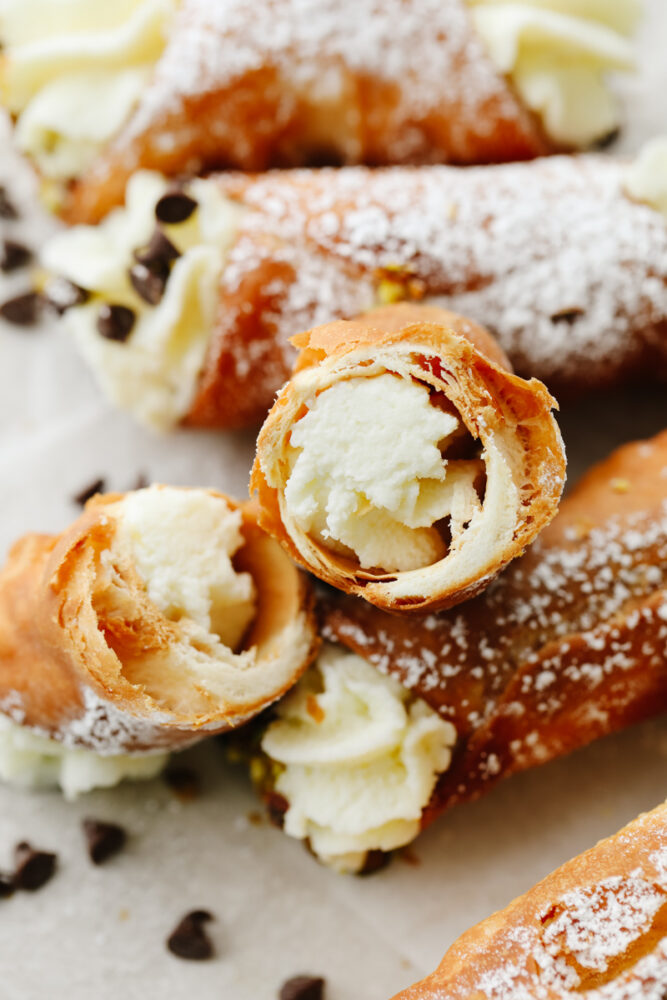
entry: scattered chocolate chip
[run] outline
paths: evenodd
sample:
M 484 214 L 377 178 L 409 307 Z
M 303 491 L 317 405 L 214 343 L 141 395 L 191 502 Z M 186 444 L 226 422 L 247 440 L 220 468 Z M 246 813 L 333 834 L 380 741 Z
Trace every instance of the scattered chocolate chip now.
M 82 489 L 72 497 L 73 502 L 80 506 L 84 506 L 88 500 L 98 493 L 104 492 L 105 488 L 105 478 L 98 478 Z
M 301 975 L 287 980 L 282 986 L 279 993 L 279 1000 L 323 1000 L 324 992 L 325 980 L 320 977 Z
M 39 293 L 30 291 L 17 296 L 4 302 L 0 307 L 0 317 L 11 324 L 25 327 L 33 325 L 38 321 L 42 301 Z
M 12 877 L 4 874 L 0 874 L 0 899 L 7 898 L 13 894 L 15 887 Z
M 3 246 L 3 252 L 0 261 L 0 269 L 5 273 L 9 273 L 27 266 L 32 260 L 32 251 L 24 245 L 18 242 L 11 240 L 5 240 Z
M 167 224 L 176 224 L 184 222 L 190 217 L 197 207 L 197 202 L 183 191 L 171 190 L 164 194 L 157 203 L 155 209 L 155 215 L 158 221 Z
M 178 798 L 184 801 L 191 801 L 199 795 L 200 791 L 200 783 L 199 776 L 193 769 L 179 765 L 169 765 L 164 772 L 164 779 L 169 788 L 175 793 Z
M 180 252 L 158 227 L 156 227 L 150 240 L 146 246 L 141 248 L 134 253 L 135 260 L 149 267 L 158 262 L 170 263 L 181 256 Z
M 279 793 L 274 791 L 265 793 L 264 798 L 270 822 L 275 826 L 282 829 L 284 822 L 284 818 L 289 808 L 289 803 L 287 799 Z
M 16 220 L 18 217 L 18 212 L 8 196 L 6 189 L 2 186 L 0 186 L 0 218 L 7 220 Z
M 387 867 L 391 861 L 392 854 L 378 849 L 367 851 L 363 867 L 359 870 L 358 875 L 363 876 L 371 875 Z
M 82 826 L 87 842 L 88 851 L 91 861 L 97 865 L 102 864 L 115 854 L 122 850 L 126 842 L 126 832 L 122 827 L 116 824 L 88 818 L 83 820 Z
M 196 910 L 185 915 L 169 937 L 167 941 L 167 947 L 175 956 L 189 960 L 205 960 L 211 958 L 213 954 L 213 947 L 204 929 L 203 924 L 213 919 L 212 913 L 202 910 Z
M 584 310 L 578 307 L 568 309 L 564 309 L 552 314 L 550 318 L 553 323 L 564 323 L 573 324 L 578 318 L 584 314 Z
M 51 879 L 55 872 L 57 858 L 56 854 L 35 849 L 27 842 L 20 842 L 15 849 L 16 867 L 13 878 L 14 886 L 18 889 L 29 891 L 34 891 L 39 889 Z
M 84 304 L 90 299 L 90 294 L 87 290 L 64 278 L 54 278 L 47 284 L 45 294 L 48 304 L 55 310 L 58 315 L 62 315 L 71 308 Z
M 608 132 L 608 133 L 599 139 L 594 144 L 594 149 L 601 150 L 607 149 L 615 143 L 620 138 L 621 132 L 620 127 L 616 127 Z
M 136 320 L 136 316 L 133 310 L 125 306 L 113 304 L 105 304 L 100 309 L 97 320 L 97 329 L 101 336 L 112 341 L 125 342 L 131 334 Z
M 139 490 L 148 487 L 150 481 L 148 476 L 144 472 L 140 472 L 137 476 L 133 486 L 130 488 L 133 490 Z
M 157 305 L 162 299 L 170 273 L 168 264 L 164 262 L 153 262 L 150 266 L 143 263 L 137 263 L 131 266 L 128 272 L 130 283 L 140 297 L 150 305 Z

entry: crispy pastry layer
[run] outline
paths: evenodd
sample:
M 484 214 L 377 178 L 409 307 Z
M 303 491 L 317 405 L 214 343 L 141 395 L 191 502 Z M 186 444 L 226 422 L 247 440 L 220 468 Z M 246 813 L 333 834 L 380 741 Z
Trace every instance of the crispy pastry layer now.
M 550 409 L 555 403 L 542 384 L 513 376 L 502 364 L 502 355 L 487 333 L 464 319 L 439 309 L 410 305 L 396 305 L 377 310 L 358 320 L 330 324 L 294 338 L 302 350 L 294 376 L 282 390 L 259 435 L 250 486 L 259 499 L 261 525 L 279 540 L 289 554 L 322 580 L 394 612 L 449 607 L 477 593 L 530 542 L 555 513 L 564 482 L 565 460 L 561 437 Z M 424 396 L 436 410 L 443 404 L 466 438 L 454 438 L 451 447 L 465 449 L 461 463 L 442 441 L 446 466 L 443 477 L 457 476 L 457 468 L 476 478 L 474 505 L 456 521 L 455 507 L 446 527 L 450 534 L 439 553 L 416 569 L 392 572 L 381 566 L 368 567 L 350 551 L 335 550 L 305 527 L 293 513 L 288 499 L 293 477 L 294 439 L 300 424 L 333 389 L 343 384 L 352 389 L 346 403 L 352 408 L 365 386 L 388 373 L 399 381 L 424 387 Z M 363 518 L 386 514 L 362 491 L 356 495 L 358 533 L 375 531 Z M 388 466 L 374 469 L 371 478 L 388 480 L 394 471 L 395 454 L 391 439 L 385 442 Z M 370 413 L 374 436 L 380 440 L 388 414 Z M 414 480 L 409 489 L 440 487 L 440 482 Z M 391 520 L 387 543 L 404 524 Z M 417 427 L 408 428 L 406 442 L 419 441 Z M 343 438 L 339 448 L 352 448 L 360 443 Z
M 214 661 L 209 642 L 189 630 L 186 618 L 163 613 L 150 597 L 145 582 L 125 550 L 118 545 L 120 506 L 124 495 L 112 494 L 92 499 L 81 516 L 59 536 L 28 535 L 16 543 L 0 576 L 0 709 L 12 719 L 64 743 L 110 754 L 179 748 L 204 735 L 234 727 L 255 715 L 291 687 L 314 656 L 317 644 L 307 582 L 275 543 L 259 529 L 253 504 L 241 505 L 241 547 L 234 556 L 235 570 L 251 575 L 256 601 L 254 617 L 243 639 L 242 650 L 253 650 L 252 660 L 237 669 Z M 214 685 L 183 669 L 183 655 L 217 670 Z M 218 493 L 207 491 L 235 511 L 239 505 Z
M 667 988 L 667 805 L 662 805 L 564 865 L 506 907 L 461 936 L 448 951 L 435 973 L 396 996 L 395 1000 L 530 1000 L 537 997 L 552 1000 L 585 996 L 589 1000 L 661 1000 Z
M 259 5 L 240 0 L 182 0 L 167 47 L 137 109 L 107 153 L 75 187 L 65 211 L 69 221 L 96 221 L 122 199 L 128 177 L 140 167 L 157 169 L 169 175 L 228 166 L 251 170 L 324 161 L 379 164 L 409 162 L 485 162 L 524 159 L 554 151 L 535 119 L 523 106 L 507 80 L 497 71 L 475 29 L 466 0 L 326 0 L 314 6 L 299 0 L 277 0 Z
M 667 655 L 667 431 L 652 440 L 624 446 L 590 471 L 562 505 L 559 513 L 521 560 L 517 560 L 481 595 L 457 609 L 417 620 L 385 614 L 366 602 L 331 592 L 324 602 L 324 634 L 330 640 L 340 642 L 398 680 L 455 724 L 459 739 L 450 769 L 443 775 L 424 818 L 425 824 L 454 804 L 480 796 L 502 778 L 569 752 L 607 734 L 667 709 L 667 677 L 664 666 Z

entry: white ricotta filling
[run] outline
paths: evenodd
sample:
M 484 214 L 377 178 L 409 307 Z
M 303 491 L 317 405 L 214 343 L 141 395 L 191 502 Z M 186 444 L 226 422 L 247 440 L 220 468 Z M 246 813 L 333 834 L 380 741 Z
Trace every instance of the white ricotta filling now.
M 510 77 L 524 103 L 540 117 L 546 132 L 553 141 L 568 146 L 587 146 L 611 133 L 618 125 L 616 102 L 607 81 L 608 71 L 629 71 L 635 68 L 634 49 L 626 37 L 634 30 L 641 13 L 640 0 L 467 0 L 472 5 L 475 25 L 498 69 Z
M 154 486 L 126 495 L 117 509 L 114 550 L 129 553 L 134 567 L 145 584 L 148 596 L 167 619 L 181 623 L 185 641 L 170 651 L 184 671 L 195 674 L 199 682 L 213 694 L 218 690 L 217 663 L 243 668 L 255 662 L 255 650 L 235 653 L 256 613 L 256 593 L 251 574 L 236 572 L 231 558 L 243 545 L 240 511 L 230 509 L 224 500 L 202 490 Z
M 58 0 L 5 0 L 0 6 L 0 34 L 7 53 L 0 76 L 3 101 L 19 118 L 15 137 L 19 148 L 33 158 L 45 176 L 64 180 L 82 173 L 127 120 L 154 65 L 163 50 L 176 0 Z
M 646 144 L 626 173 L 624 185 L 626 192 L 633 198 L 648 205 L 657 211 L 667 216 L 667 137 L 657 137 Z
M 99 226 L 77 226 L 56 235 L 44 248 L 41 261 L 52 274 L 68 279 L 92 294 L 87 302 L 68 311 L 63 320 L 71 331 L 107 397 L 118 407 L 129 411 L 144 424 L 163 431 L 180 422 L 190 407 L 204 363 L 218 305 L 218 288 L 226 253 L 234 238 L 239 209 L 221 195 L 214 181 L 194 180 L 187 186 L 187 193 L 198 202 L 198 208 L 184 223 L 161 226 L 165 234 L 182 255 L 173 263 L 162 299 L 153 306 L 138 295 L 129 281 L 129 269 L 134 263 L 133 252 L 147 245 L 156 227 L 155 206 L 168 184 L 159 174 L 143 171 L 134 175 L 128 184 L 125 207 L 116 209 Z M 123 343 L 103 338 L 97 330 L 97 316 L 103 303 L 123 305 L 132 309 L 137 317 L 130 335 Z
M 169 755 L 165 753 L 105 756 L 86 749 L 74 749 L 15 723 L 0 714 L 0 780 L 29 789 L 61 788 L 66 798 L 71 799 L 97 788 L 113 787 L 125 779 L 134 780 L 151 779 L 161 772 L 167 761 Z
M 297 838 L 308 838 L 313 851 L 325 863 L 344 873 L 360 870 L 368 850 L 390 851 L 411 842 L 419 832 L 422 813 L 429 801 L 439 776 L 448 769 L 457 730 L 393 679 L 380 674 L 361 657 L 329 644 L 292 692 L 278 704 L 276 720 L 268 727 L 261 744 L 265 755 L 284 766 L 274 787 L 290 803 L 284 819 L 285 833 Z
M 454 539 L 482 506 L 473 484 L 481 466 L 475 461 L 448 461 L 440 454 L 450 438 L 463 430 L 459 418 L 432 405 L 426 386 L 386 372 L 371 378 L 354 377 L 329 387 L 314 398 L 307 412 L 291 430 L 290 473 L 285 489 L 286 510 L 301 529 L 331 549 L 355 554 L 362 567 L 398 571 L 410 570 L 434 563 L 446 554 L 446 545 L 433 524 L 449 516 Z

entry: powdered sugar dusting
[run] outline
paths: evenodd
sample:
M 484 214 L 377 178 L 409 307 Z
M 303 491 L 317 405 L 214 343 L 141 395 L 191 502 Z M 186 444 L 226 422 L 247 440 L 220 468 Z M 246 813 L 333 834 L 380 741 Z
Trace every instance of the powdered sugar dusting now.
M 624 165 L 607 157 L 553 157 L 531 163 L 464 169 L 440 167 L 278 173 L 247 181 L 235 176 L 220 179 L 223 189 L 249 208 L 223 278 L 223 293 L 233 293 L 243 278 L 268 260 L 284 263 L 292 276 L 276 283 L 277 305 L 261 317 L 264 325 L 276 329 L 283 353 L 282 380 L 295 355 L 286 339 L 300 330 L 338 317 L 349 317 L 378 302 L 387 283 L 394 297 L 433 300 L 470 316 L 493 331 L 519 371 L 560 385 L 625 379 L 641 364 L 655 376 L 667 367 L 667 225 L 660 214 L 627 198 L 622 191 Z M 223 346 L 234 354 L 238 370 L 248 366 L 247 347 L 232 337 Z M 267 405 L 280 383 L 267 378 Z

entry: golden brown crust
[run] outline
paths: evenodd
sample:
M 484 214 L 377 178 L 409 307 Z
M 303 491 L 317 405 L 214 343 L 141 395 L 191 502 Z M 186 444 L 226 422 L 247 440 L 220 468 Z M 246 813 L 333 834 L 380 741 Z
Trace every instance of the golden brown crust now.
M 584 995 L 591 1000 L 660 999 L 667 985 L 667 805 L 644 814 L 616 834 L 564 865 L 506 907 L 461 936 L 448 951 L 434 974 L 396 996 L 395 1000 L 513 1000 L 519 997 L 557 1000 Z
M 387 610 L 414 612 L 449 607 L 479 592 L 509 562 L 517 556 L 555 514 L 564 480 L 565 459 L 558 427 L 550 412 L 555 403 L 541 382 L 526 382 L 501 367 L 506 359 L 485 331 L 465 319 L 433 307 L 397 305 L 375 311 L 357 320 L 333 323 L 294 338 L 302 350 L 293 379 L 283 388 L 259 435 L 250 485 L 260 504 L 260 524 L 279 540 L 291 557 L 326 582 Z M 493 496 L 489 471 L 484 516 L 495 517 L 498 504 L 515 505 L 516 518 L 511 534 L 486 537 L 487 552 L 477 553 L 458 575 L 453 562 L 462 546 L 453 538 L 451 554 L 422 570 L 394 574 L 363 569 L 359 564 L 335 553 L 304 532 L 289 516 L 283 493 L 290 472 L 284 456 L 295 421 L 304 414 L 307 398 L 352 375 L 363 377 L 366 362 L 372 361 L 404 377 L 417 378 L 436 394 L 444 393 L 470 433 L 487 450 L 500 449 L 509 480 L 501 498 Z M 465 545 L 465 531 L 459 538 Z
M 465 0 L 434 4 L 426 0 L 375 3 L 332 0 L 307 9 L 294 0 L 248 6 L 244 0 L 230 0 L 214 5 L 194 0 L 183 0 L 168 46 L 133 117 L 93 168 L 74 185 L 62 212 L 68 222 L 95 222 L 122 199 L 127 178 L 139 168 L 157 169 L 169 175 L 233 166 L 244 171 L 318 163 L 322 161 L 372 164 L 435 162 L 493 162 L 526 159 L 554 151 L 535 118 L 526 110 L 506 79 L 496 69 L 475 32 Z M 323 94 L 316 84 L 328 75 L 330 82 Z M 331 79 L 340 91 L 332 98 Z M 280 25 L 280 32 L 270 30 L 269 23 Z
M 557 757 L 602 736 L 667 709 L 667 677 L 663 666 L 667 641 L 667 430 L 650 441 L 628 444 L 591 470 L 563 503 L 557 516 L 532 547 L 480 596 L 453 611 L 415 621 L 387 615 L 356 599 L 329 593 L 323 605 L 324 635 L 353 649 L 409 687 L 456 726 L 459 739 L 451 768 L 442 776 L 423 822 L 427 823 L 454 804 L 480 796 L 502 778 Z
M 227 698 L 210 694 L 194 685 L 190 697 L 170 698 L 180 682 L 165 665 L 163 702 L 137 678 L 136 667 L 148 654 L 169 656 L 169 651 L 182 637 L 180 623 L 167 619 L 149 599 L 144 583 L 133 568 L 118 561 L 111 551 L 115 533 L 114 506 L 124 497 L 111 494 L 91 499 L 82 515 L 59 536 L 28 535 L 14 546 L 0 575 L 0 708 L 16 721 L 71 745 L 82 746 L 107 754 L 180 747 L 208 734 L 239 725 L 284 693 L 307 667 L 317 648 L 311 593 L 305 578 L 258 528 L 252 504 L 242 505 L 244 544 L 238 556 L 238 565 L 252 574 L 257 594 L 257 613 L 244 646 L 257 646 L 257 667 L 276 675 L 273 685 L 260 684 L 262 697 L 253 694 L 251 681 Z M 287 652 L 287 667 L 274 666 Z M 219 494 L 232 509 L 239 505 Z M 293 644 L 293 654 L 282 647 Z

